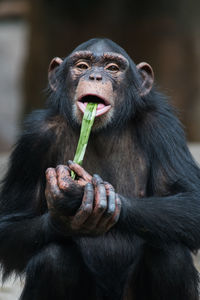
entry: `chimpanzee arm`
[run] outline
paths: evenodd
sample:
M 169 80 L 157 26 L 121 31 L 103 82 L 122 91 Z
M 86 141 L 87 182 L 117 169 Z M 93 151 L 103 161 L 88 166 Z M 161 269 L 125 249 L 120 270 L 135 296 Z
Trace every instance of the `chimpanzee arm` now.
M 44 177 L 48 163 L 51 147 L 54 142 L 54 136 L 51 130 L 45 129 L 45 115 L 42 111 L 32 115 L 27 122 L 25 131 L 18 143 L 11 157 L 9 170 L 4 180 L 1 192 L 0 199 L 0 261 L 4 267 L 5 274 L 9 274 L 13 270 L 22 271 L 28 259 L 39 249 L 54 238 L 52 230 L 49 229 L 48 222 L 48 214 L 44 213 L 46 209 L 46 202 L 43 195 L 45 186 Z
M 150 167 L 148 184 L 145 198 L 135 199 L 126 199 L 121 196 L 122 204 L 122 209 L 119 221 L 117 225 L 119 229 L 131 231 L 132 230 L 153 243 L 167 242 L 172 241 L 182 243 L 193 250 L 200 247 L 200 170 L 194 161 L 187 147 L 184 135 L 181 127 L 177 119 L 171 111 L 171 109 L 163 103 L 159 111 L 150 114 L 147 119 L 138 126 L 138 135 L 141 148 L 145 150 L 148 161 Z
M 134 232 L 148 241 L 153 244 L 161 245 L 161 243 L 175 242 L 182 243 L 192 250 L 197 250 L 200 246 L 200 202 L 198 193 L 189 192 L 187 193 L 182 193 L 166 197 L 154 197 L 135 199 L 126 199 L 121 196 L 122 206 L 120 218 L 116 226 L 120 231 L 127 232 Z
M 28 261 L 32 256 L 35 253 L 45 245 L 55 239 L 53 233 L 50 229 L 48 223 L 48 213 L 40 216 L 26 212 L 24 214 L 22 213 L 15 214 L 10 213 L 4 217 L 1 217 L 0 224 L 0 241 L 1 245 L 0 250 L 0 263 L 2 263 L 5 277 L 7 276 L 14 270 L 18 272 L 22 272 L 26 265 Z

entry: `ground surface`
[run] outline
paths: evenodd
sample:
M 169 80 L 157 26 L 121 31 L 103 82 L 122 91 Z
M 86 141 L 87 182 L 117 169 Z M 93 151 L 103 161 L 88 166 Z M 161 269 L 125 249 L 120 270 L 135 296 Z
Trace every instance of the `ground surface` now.
M 3 287 L 2 288 L 0 283 L 0 300 L 17 300 L 20 294 L 21 290 L 23 286 L 23 281 L 21 281 L 18 279 L 16 280 L 13 278 L 11 279 L 5 283 Z M 195 159 L 200 163 L 200 144 L 191 144 L 190 147 L 192 153 Z M 0 157 L 0 174 L 4 173 L 5 172 L 8 158 L 8 155 L 6 154 L 1 154 Z M 200 272 L 200 254 L 194 257 L 195 264 Z

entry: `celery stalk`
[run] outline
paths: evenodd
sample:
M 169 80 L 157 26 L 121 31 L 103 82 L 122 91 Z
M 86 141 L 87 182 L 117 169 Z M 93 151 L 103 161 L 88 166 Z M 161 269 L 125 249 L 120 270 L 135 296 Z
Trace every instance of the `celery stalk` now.
M 82 165 L 88 141 L 90 135 L 91 129 L 93 125 L 96 113 L 97 105 L 99 104 L 95 103 L 88 103 L 85 110 L 82 122 L 80 135 L 77 148 L 76 151 L 75 156 L 73 160 L 76 163 L 80 165 Z M 71 172 L 71 176 L 74 180 L 76 175 L 72 170 Z

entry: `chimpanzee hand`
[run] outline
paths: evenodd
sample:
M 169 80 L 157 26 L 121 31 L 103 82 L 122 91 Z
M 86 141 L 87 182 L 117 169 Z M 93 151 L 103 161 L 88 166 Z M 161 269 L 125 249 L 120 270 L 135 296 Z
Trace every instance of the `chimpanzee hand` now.
M 85 187 L 85 191 L 83 200 L 81 205 L 79 209 L 73 219 L 71 225 L 74 230 L 81 228 L 85 233 L 102 234 L 109 230 L 113 225 L 115 225 L 119 218 L 121 207 L 121 202 L 118 196 L 115 192 L 111 184 L 105 182 L 97 175 L 92 176 L 87 173 L 82 167 L 75 163 L 69 160 L 68 164 L 71 170 L 73 170 L 78 176 L 82 184 L 88 183 Z
M 70 176 L 69 169 L 65 166 L 59 166 L 55 169 L 49 168 L 46 173 L 47 180 L 46 197 L 50 213 L 55 221 L 57 218 L 62 224 L 62 228 L 71 235 L 78 234 L 96 235 L 105 233 L 107 231 L 116 223 L 119 217 L 121 205 L 119 198 L 110 184 L 106 183 L 97 175 L 91 176 L 81 167 L 75 163 L 70 164 L 70 168 L 78 174 L 79 178 L 78 180 L 73 180 Z M 69 216 L 69 205 L 75 209 L 75 207 L 79 202 L 79 207 L 74 216 Z M 72 203 L 76 201 L 76 205 Z M 69 204 L 65 203 L 69 201 Z
M 48 168 L 46 171 L 46 188 L 45 193 L 48 206 L 49 210 L 52 215 L 60 215 L 67 216 L 75 214 L 76 210 L 80 207 L 82 200 L 84 192 L 83 185 L 81 181 L 79 183 L 73 180 L 70 176 L 70 169 L 66 166 L 60 165 L 55 168 Z

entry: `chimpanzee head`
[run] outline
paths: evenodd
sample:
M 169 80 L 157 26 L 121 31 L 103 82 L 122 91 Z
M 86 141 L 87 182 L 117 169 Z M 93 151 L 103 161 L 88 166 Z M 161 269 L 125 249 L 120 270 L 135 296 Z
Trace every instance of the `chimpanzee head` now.
M 63 60 L 59 58 L 54 58 L 51 62 L 49 68 L 49 80 L 51 91 L 51 104 L 64 114 L 69 121 L 73 126 L 80 125 L 88 102 L 93 102 L 98 103 L 95 121 L 93 129 L 102 129 L 109 126 L 114 127 L 118 127 L 123 125 L 134 116 L 139 106 L 144 105 L 145 98 L 151 90 L 153 85 L 153 71 L 150 65 L 146 63 L 142 63 L 135 65 L 126 52 L 122 48 L 112 41 L 108 39 L 92 39 L 77 47 L 70 55 Z

